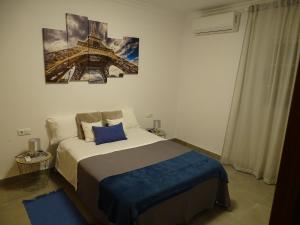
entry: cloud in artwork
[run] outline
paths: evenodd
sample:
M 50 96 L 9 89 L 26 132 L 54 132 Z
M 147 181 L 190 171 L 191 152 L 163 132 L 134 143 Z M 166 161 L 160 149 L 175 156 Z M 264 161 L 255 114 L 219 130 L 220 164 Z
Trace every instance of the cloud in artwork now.
M 89 20 L 89 32 L 92 33 L 92 32 L 96 34 L 96 36 L 102 40 L 106 40 L 107 38 L 107 23 L 104 23 L 96 21 Z
M 137 38 L 125 37 L 120 45 L 120 47 L 115 53 L 121 57 L 130 61 L 133 62 L 137 63 L 138 62 L 139 52 L 139 39 Z
M 54 29 L 50 29 L 44 28 L 43 31 L 43 37 L 44 51 L 48 53 L 49 52 L 57 51 L 67 49 L 67 42 L 66 31 L 58 30 Z
M 74 17 L 68 16 L 67 19 L 68 35 L 73 36 L 73 32 L 76 30 L 79 30 L 79 23 L 74 19 L 72 18 Z
M 104 41 L 107 37 L 107 23 L 100 23 L 99 26 L 99 33 L 101 37 L 99 38 L 102 38 Z
M 44 48 L 46 52 L 52 52 L 62 50 L 67 48 L 67 42 L 66 42 L 62 40 L 57 40 L 59 41 L 55 41 L 51 43 L 49 42 L 44 43 Z
M 119 50 L 122 46 L 123 39 L 117 39 L 111 38 L 107 38 L 106 41 L 106 45 L 115 52 L 119 51 Z
M 80 16 L 72 14 L 67 14 L 66 17 L 67 26 L 68 46 L 70 47 L 74 47 L 77 43 L 79 41 L 86 41 L 88 37 L 89 31 L 89 27 L 88 18 L 84 16 Z

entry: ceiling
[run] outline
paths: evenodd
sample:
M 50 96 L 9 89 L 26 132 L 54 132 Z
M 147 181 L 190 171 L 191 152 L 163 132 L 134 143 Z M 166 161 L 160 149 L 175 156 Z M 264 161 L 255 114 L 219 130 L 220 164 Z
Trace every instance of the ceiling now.
M 252 1 L 250 0 L 143 0 L 148 3 L 152 3 L 159 6 L 173 10 L 184 12 L 188 12 L 198 10 L 219 7 L 226 5 Z

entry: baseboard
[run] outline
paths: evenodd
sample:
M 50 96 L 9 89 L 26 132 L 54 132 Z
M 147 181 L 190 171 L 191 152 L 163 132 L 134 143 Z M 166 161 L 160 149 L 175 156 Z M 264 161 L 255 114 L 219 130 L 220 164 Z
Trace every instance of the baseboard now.
M 204 154 L 209 156 L 215 159 L 220 160 L 221 158 L 222 157 L 212 152 L 199 147 L 184 141 L 176 138 L 174 138 L 170 139 L 170 140 L 183 145 L 199 151 Z

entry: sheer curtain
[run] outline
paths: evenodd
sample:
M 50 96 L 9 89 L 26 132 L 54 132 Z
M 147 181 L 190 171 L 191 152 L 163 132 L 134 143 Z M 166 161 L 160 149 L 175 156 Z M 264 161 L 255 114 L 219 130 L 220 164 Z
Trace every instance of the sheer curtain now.
M 300 52 L 300 0 L 285 0 L 266 4 L 254 5 L 249 8 L 248 19 L 246 30 L 234 92 L 229 120 L 223 148 L 222 162 L 226 164 L 230 164 L 238 170 L 254 174 L 258 179 L 262 179 L 267 183 L 272 184 L 276 183 L 284 140 L 293 88 Z

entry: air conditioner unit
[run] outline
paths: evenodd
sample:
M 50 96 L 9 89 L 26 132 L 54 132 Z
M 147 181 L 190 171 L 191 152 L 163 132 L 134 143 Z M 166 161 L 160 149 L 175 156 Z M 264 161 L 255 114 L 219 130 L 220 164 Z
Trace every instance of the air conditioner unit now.
M 193 33 L 196 35 L 201 35 L 216 34 L 221 33 L 236 32 L 239 30 L 240 18 L 240 13 L 238 12 L 228 12 L 230 13 L 225 13 L 214 15 L 207 16 L 198 18 L 193 21 L 192 25 Z

